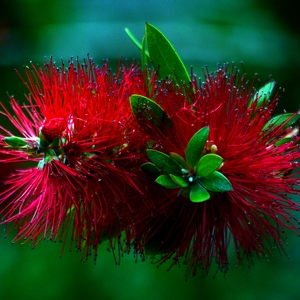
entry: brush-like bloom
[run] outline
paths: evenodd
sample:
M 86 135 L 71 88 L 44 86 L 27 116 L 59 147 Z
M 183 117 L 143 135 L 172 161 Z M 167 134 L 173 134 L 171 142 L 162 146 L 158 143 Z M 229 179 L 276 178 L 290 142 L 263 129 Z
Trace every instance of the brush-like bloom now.
M 291 127 L 299 120 L 299 114 L 286 113 L 273 117 L 280 96 L 271 97 L 275 82 L 268 83 L 256 93 L 253 83 L 247 83 L 236 69 L 228 70 L 228 66 L 221 67 L 214 73 L 204 72 L 204 83 L 199 87 L 194 75 L 190 76 L 173 46 L 159 30 L 150 24 L 146 24 L 146 32 L 141 44 L 129 33 L 134 42 L 141 50 L 141 69 L 133 65 L 119 67 L 117 74 L 113 75 L 106 60 L 101 68 L 94 65 L 90 58 L 81 65 L 71 60 L 67 66 L 56 67 L 52 60 L 41 69 L 25 67 L 26 81 L 21 77 L 29 91 L 26 105 L 21 105 L 10 96 L 13 114 L 1 103 L 2 111 L 18 132 L 17 136 L 0 126 L 0 153 L 7 157 L 0 162 L 24 163 L 23 169 L 15 171 L 6 181 L 6 189 L 0 193 L 1 214 L 10 231 L 17 229 L 16 241 L 23 239 L 31 240 L 34 247 L 41 239 L 49 239 L 65 243 L 69 235 L 84 260 L 93 253 L 96 258 L 98 245 L 108 238 L 112 247 L 128 252 L 132 247 L 138 255 L 154 255 L 153 260 L 161 264 L 172 258 L 171 266 L 180 262 L 188 265 L 187 276 L 201 268 L 206 275 L 214 259 L 221 270 L 228 271 L 228 249 L 231 239 L 235 247 L 238 263 L 255 255 L 267 256 L 270 246 L 282 247 L 286 228 L 298 234 L 297 221 L 293 214 L 300 209 L 291 199 L 291 195 L 299 195 L 297 166 L 300 158 L 298 128 Z M 149 57 L 155 71 L 150 73 L 146 63 Z
M 278 100 L 278 94 L 270 100 L 270 92 L 274 86 L 273 81 L 256 94 L 252 85 L 245 82 L 245 76 L 241 76 L 237 71 L 229 71 L 227 66 L 214 73 L 206 73 L 203 85 L 199 86 L 193 81 L 191 90 L 181 90 L 170 82 L 163 83 L 154 99 L 158 106 L 149 101 L 149 106 L 156 107 L 156 111 L 149 119 L 149 110 L 136 109 L 135 113 L 141 125 L 151 137 L 150 148 L 147 152 L 149 161 L 141 167 L 151 175 L 147 178 L 159 187 L 152 199 L 154 208 L 146 223 L 144 219 L 136 237 L 137 252 L 142 251 L 142 247 L 151 254 L 162 254 L 161 259 L 153 258 L 161 263 L 173 258 L 173 265 L 180 261 L 188 265 L 187 274 L 196 272 L 199 266 L 206 273 L 215 258 L 220 269 L 226 271 L 228 267 L 228 248 L 230 240 L 234 243 L 239 263 L 245 257 L 249 260 L 253 254 L 266 255 L 269 251 L 269 246 L 278 245 L 282 248 L 285 228 L 289 229 L 296 233 L 298 224 L 293 214 L 300 207 L 290 199 L 290 194 L 299 195 L 296 167 L 300 158 L 299 141 L 296 130 L 289 126 L 299 119 L 297 114 L 284 114 L 272 119 Z M 144 102 L 145 98 L 141 97 L 136 101 Z M 154 192 L 153 188 L 147 190 Z
M 146 94 L 147 90 L 142 72 L 133 65 L 120 67 L 117 74 L 113 75 L 106 62 L 100 67 L 94 65 L 90 58 L 81 65 L 77 62 L 70 61 L 67 69 L 63 64 L 59 69 L 51 59 L 49 64 L 45 63 L 43 69 L 39 69 L 32 65 L 33 70 L 25 68 L 28 84 L 23 80 L 30 92 L 27 97 L 28 105 L 20 105 L 13 97 L 9 97 L 15 117 L 2 105 L 2 115 L 6 116 L 19 133 L 18 137 L 1 127 L 1 152 L 12 157 L 1 162 L 24 162 L 28 168 L 14 172 L 6 181 L 7 189 L 0 195 L 2 210 L 3 223 L 10 224 L 10 231 L 15 228 L 19 229 L 15 241 L 22 239 L 32 240 L 33 247 L 43 238 L 65 242 L 69 232 L 77 249 L 82 250 L 83 259 L 90 255 L 93 248 L 95 257 L 98 245 L 106 236 L 113 242 L 119 240 L 121 231 L 130 229 L 128 224 L 131 218 L 132 210 L 126 200 L 128 196 L 140 192 L 130 166 L 139 156 L 141 146 L 145 143 L 142 135 L 135 129 L 133 117 L 128 99 L 132 93 Z

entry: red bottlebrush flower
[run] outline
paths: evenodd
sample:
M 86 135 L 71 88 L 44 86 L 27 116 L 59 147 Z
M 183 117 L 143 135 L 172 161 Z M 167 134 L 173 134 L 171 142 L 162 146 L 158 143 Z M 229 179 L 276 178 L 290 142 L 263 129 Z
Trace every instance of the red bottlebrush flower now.
M 77 62 L 70 61 L 67 69 L 64 64 L 58 69 L 51 57 L 49 65 L 45 62 L 43 70 L 32 65 L 33 71 L 25 68 L 28 83 L 23 79 L 31 94 L 27 96 L 28 104 L 21 106 L 14 98 L 10 97 L 15 117 L 2 105 L 2 115 L 6 116 L 22 136 L 17 137 L 1 126 L 1 152 L 12 157 L 1 162 L 23 162 L 27 164 L 27 169 L 18 171 L 10 176 L 5 183 L 9 186 L 0 196 L 1 212 L 4 223 L 10 226 L 9 232 L 16 227 L 18 231 L 15 240 L 26 239 L 31 240 L 34 247 L 42 237 L 65 242 L 69 233 L 84 259 L 91 254 L 93 248 L 96 257 L 98 244 L 107 236 L 112 242 L 119 241 L 121 230 L 127 230 L 129 243 L 131 233 L 130 224 L 132 210 L 126 200 L 128 196 L 140 192 L 131 167 L 139 156 L 140 149 L 145 143 L 144 138 L 136 128 L 128 99 L 132 93 L 144 94 L 148 93 L 144 77 L 139 68 L 133 65 L 120 67 L 117 74 L 113 75 L 106 60 L 102 67 L 95 66 L 90 58 L 81 65 Z
M 141 167 L 149 174 L 148 180 L 152 181 L 156 180 L 157 189 L 148 189 L 154 208 L 148 218 L 139 224 L 136 236 L 136 251 L 142 251 L 143 246 L 151 254 L 162 254 L 161 258 L 156 260 L 161 264 L 172 258 L 172 266 L 180 261 L 188 265 L 187 275 L 191 273 L 195 274 L 199 266 L 206 274 L 214 258 L 222 271 L 226 271 L 229 265 L 228 252 L 229 243 L 232 238 L 236 250 L 238 262 L 255 254 L 265 255 L 269 252 L 268 245 L 278 244 L 281 248 L 286 227 L 296 233 L 298 224 L 292 212 L 300 209 L 290 198 L 290 194 L 299 195 L 297 172 L 295 172 L 300 157 L 299 142 L 296 131 L 289 126 L 300 118 L 298 114 L 285 114 L 272 118 L 278 101 L 278 93 L 272 100 L 267 90 L 272 90 L 274 83 L 270 83 L 257 93 L 237 71 L 230 72 L 227 67 L 218 69 L 215 74 L 207 73 L 203 84 L 200 88 L 194 79 L 192 89 L 183 91 L 168 82 L 163 83 L 154 99 L 157 104 L 148 99 L 149 105 L 157 109 L 149 118 L 149 111 L 136 109 L 135 114 L 141 125 L 152 139 L 148 153 L 148 162 Z M 144 102 L 144 97 L 136 101 Z

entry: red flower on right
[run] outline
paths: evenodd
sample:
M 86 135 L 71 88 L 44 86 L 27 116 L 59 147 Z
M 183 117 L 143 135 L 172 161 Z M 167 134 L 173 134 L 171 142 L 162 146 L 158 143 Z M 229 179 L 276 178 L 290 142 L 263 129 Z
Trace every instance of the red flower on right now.
M 147 151 L 147 158 L 142 168 L 150 185 L 156 184 L 156 189 L 148 188 L 151 193 L 150 199 L 153 203 L 153 210 L 147 220 L 137 224 L 136 247 L 137 253 L 144 247 L 146 255 L 154 255 L 154 262 L 161 264 L 172 258 L 171 266 L 180 262 L 188 265 L 187 276 L 191 273 L 195 274 L 199 266 L 206 275 L 214 259 L 222 271 L 226 271 L 229 265 L 228 248 L 231 240 L 234 244 L 239 264 L 244 258 L 250 260 L 253 254 L 266 256 L 274 244 L 282 248 L 285 229 L 298 233 L 298 224 L 294 214 L 300 207 L 290 199 L 290 195 L 299 195 L 299 175 L 297 168 L 300 157 L 298 129 L 292 126 L 299 120 L 299 114 L 286 113 L 273 117 L 280 95 L 270 96 L 275 85 L 272 81 L 257 92 L 253 87 L 254 82 L 247 83 L 245 77 L 235 70 L 229 71 L 226 65 L 215 73 L 204 73 L 204 83 L 199 86 L 194 79 L 191 89 L 181 90 L 170 81 L 162 83 L 154 100 L 135 96 L 131 98 L 131 103 L 135 105 L 135 114 L 142 128 L 152 138 Z M 153 113 L 143 108 L 147 102 Z

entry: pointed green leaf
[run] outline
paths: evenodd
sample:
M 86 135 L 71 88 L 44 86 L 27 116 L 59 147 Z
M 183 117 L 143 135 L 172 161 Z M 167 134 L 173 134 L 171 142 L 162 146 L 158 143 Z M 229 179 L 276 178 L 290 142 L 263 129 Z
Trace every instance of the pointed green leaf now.
M 193 135 L 188 144 L 186 150 L 186 161 L 189 166 L 193 168 L 194 168 L 200 159 L 206 143 L 209 133 L 209 127 L 208 126 L 202 128 Z
M 144 69 L 147 64 L 147 60 L 146 45 L 146 40 L 145 36 L 143 36 L 142 41 L 141 56 L 141 66 L 143 71 Z
M 190 77 L 182 61 L 177 53 L 174 48 L 162 32 L 152 25 L 146 22 L 146 37 L 148 49 L 151 61 L 153 65 L 155 70 L 159 73 L 160 77 L 164 79 L 169 76 L 177 83 L 181 86 L 182 82 L 189 83 Z
M 156 150 L 148 149 L 146 152 L 151 162 L 155 164 L 157 168 L 161 169 L 164 172 L 168 174 L 179 175 L 181 175 L 181 167 L 172 159 L 167 155 L 166 154 Z
M 230 191 L 232 190 L 232 186 L 228 179 L 221 173 L 217 171 L 216 171 L 209 175 L 210 176 L 204 177 L 199 179 L 200 183 L 208 190 L 216 192 L 225 192 Z
M 187 169 L 188 167 L 187 163 L 186 162 L 183 157 L 177 154 L 178 153 L 171 152 L 169 156 L 181 166 L 182 168 Z
M 177 188 L 180 186 L 174 182 L 170 177 L 169 175 L 161 175 L 154 181 L 157 183 L 167 188 Z
M 8 145 L 12 147 L 17 147 L 15 148 L 24 147 L 28 146 L 28 144 L 25 138 L 23 138 L 15 136 L 11 136 L 9 137 L 5 137 L 1 139 Z
M 284 128 L 286 128 L 299 121 L 300 117 L 300 113 L 298 112 L 297 114 L 293 113 L 287 113 L 276 116 L 269 120 L 267 124 L 263 127 L 263 130 L 268 129 L 266 128 L 271 127 L 273 128 L 280 125 L 284 124 Z
M 290 142 L 294 140 L 296 138 L 294 137 L 286 137 L 288 138 L 284 138 L 276 142 L 274 145 L 277 147 Z
M 193 202 L 202 202 L 208 200 L 210 197 L 210 195 L 208 191 L 202 187 L 199 183 L 196 182 L 192 184 L 190 194 L 190 200 Z
M 170 174 L 170 178 L 178 185 L 181 187 L 183 187 L 183 188 L 188 186 L 189 184 L 189 182 L 185 180 L 185 179 L 180 176 L 178 176 Z
M 136 46 L 142 51 L 143 51 L 143 47 L 142 45 L 137 39 L 131 32 L 128 28 L 125 28 L 125 31 Z M 149 57 L 149 55 L 148 51 L 145 50 L 144 54 Z
M 204 177 L 208 176 L 209 175 L 218 169 L 221 165 L 223 161 L 222 157 L 221 157 L 218 155 L 210 153 L 203 156 L 202 156 L 197 165 L 195 171 L 197 176 Z
M 161 106 L 152 100 L 144 96 L 134 94 L 130 98 L 130 103 L 132 111 L 135 116 L 137 116 L 138 120 L 141 120 L 139 116 L 140 116 L 140 113 L 144 118 L 143 120 L 153 121 L 156 126 L 160 125 L 160 124 L 159 120 L 163 122 L 166 118 L 167 119 L 167 123 L 169 126 L 171 121 L 170 119 L 164 111 Z
M 148 162 L 144 163 L 141 167 L 142 170 L 150 174 L 154 177 L 156 178 L 157 177 L 160 175 L 161 175 L 161 173 L 157 167 L 152 163 L 151 162 Z
M 249 108 L 254 101 L 258 102 L 257 103 L 256 106 L 257 108 L 261 106 L 264 102 L 269 100 L 276 83 L 277 82 L 273 81 L 269 83 L 268 83 L 265 85 L 260 89 L 259 90 L 250 101 L 249 104 Z

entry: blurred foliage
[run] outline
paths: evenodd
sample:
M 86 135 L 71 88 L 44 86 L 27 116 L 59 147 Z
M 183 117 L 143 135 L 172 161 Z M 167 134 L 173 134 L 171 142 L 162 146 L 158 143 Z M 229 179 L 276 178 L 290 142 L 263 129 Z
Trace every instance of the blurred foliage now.
M 14 94 L 17 99 L 24 101 L 23 93 L 27 92 L 21 81 L 15 73 L 14 68 L 21 70 L 23 64 L 28 65 L 30 60 L 42 64 L 44 57 L 52 56 L 59 62 L 61 57 L 66 61 L 72 56 L 84 59 L 89 52 L 97 64 L 101 64 L 103 58 L 109 58 L 114 64 L 121 55 L 127 59 L 139 58 L 139 52 L 124 32 L 124 27 L 128 27 L 139 39 L 143 35 L 145 22 L 151 23 L 160 29 L 173 44 L 187 66 L 193 65 L 194 71 L 201 77 L 201 68 L 207 65 L 210 71 L 215 71 L 217 64 L 235 61 L 238 68 L 247 73 L 249 81 L 257 71 L 262 85 L 268 81 L 270 74 L 285 91 L 282 95 L 279 110 L 296 111 L 299 107 L 300 84 L 297 72 L 299 68 L 300 30 L 295 1 L 266 0 L 262 1 L 254 0 L 185 1 L 157 0 L 148 1 L 130 0 L 100 1 L 92 0 L 80 1 L 2 0 L 0 6 L 0 100 L 8 103 L 7 93 Z M 267 261 L 254 258 L 254 266 L 234 267 L 234 250 L 231 251 L 232 261 L 231 271 L 225 276 L 219 272 L 214 280 L 214 266 L 208 278 L 191 277 L 186 283 L 184 279 L 185 266 L 166 271 L 168 264 L 162 266 L 158 269 L 148 261 L 136 263 L 131 254 L 122 259 L 121 266 L 115 266 L 111 253 L 106 252 L 103 245 L 95 267 L 92 260 L 81 264 L 79 254 L 64 252 L 63 258 L 59 259 L 60 245 L 43 241 L 33 252 L 28 245 L 11 245 L 12 235 L 0 242 L 0 299 L 124 299 L 228 299 L 299 299 L 300 289 L 299 275 L 300 257 L 298 249 L 300 241 L 297 237 L 288 234 L 289 245 L 285 248 L 291 259 L 277 253 Z M 6 165 L 0 165 L 2 181 L 8 170 Z M 5 120 L 1 116 L 1 125 L 5 124 Z M 241 67 L 240 61 L 245 62 Z

